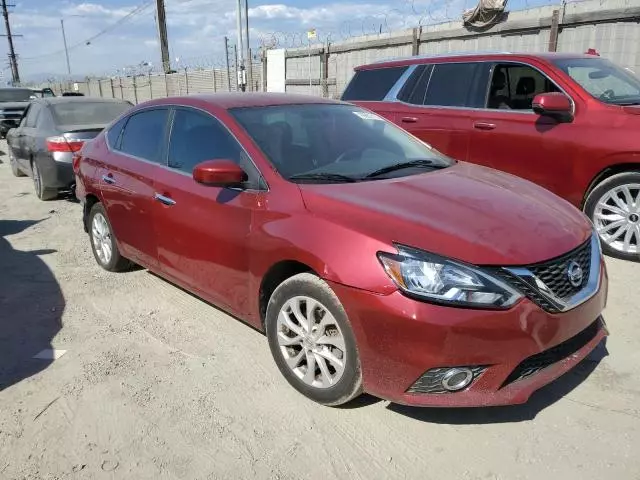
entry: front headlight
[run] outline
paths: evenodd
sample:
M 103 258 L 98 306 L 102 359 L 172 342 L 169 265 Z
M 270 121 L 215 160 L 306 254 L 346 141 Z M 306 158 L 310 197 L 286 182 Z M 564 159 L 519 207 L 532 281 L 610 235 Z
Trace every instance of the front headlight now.
M 431 302 L 459 306 L 502 309 L 510 307 L 522 297 L 520 293 L 502 281 L 479 268 L 466 265 L 457 262 L 440 256 L 404 246 L 397 246 L 398 254 L 379 252 L 378 257 L 387 273 L 400 289 L 407 294 L 418 297 Z

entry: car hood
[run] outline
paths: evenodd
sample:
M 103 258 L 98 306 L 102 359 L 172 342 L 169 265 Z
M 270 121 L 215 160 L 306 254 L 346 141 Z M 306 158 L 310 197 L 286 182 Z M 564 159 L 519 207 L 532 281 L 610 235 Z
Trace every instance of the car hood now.
M 490 169 L 461 162 L 446 169 L 400 178 L 348 184 L 333 184 L 327 185 L 299 184 L 306 207 L 314 214 L 388 244 L 395 242 L 478 265 L 525 265 L 551 259 L 574 249 L 590 237 L 592 228 L 586 217 L 572 205 L 548 191 L 523 179 Z

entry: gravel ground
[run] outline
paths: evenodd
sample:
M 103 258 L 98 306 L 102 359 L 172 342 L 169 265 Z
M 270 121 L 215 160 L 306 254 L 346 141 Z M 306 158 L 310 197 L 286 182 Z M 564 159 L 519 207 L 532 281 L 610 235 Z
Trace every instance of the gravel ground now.
M 418 409 L 397 406 L 366 396 L 347 408 L 333 409 L 316 405 L 291 389 L 278 372 L 263 335 L 146 271 L 110 274 L 97 267 L 80 223 L 81 207 L 67 199 L 41 203 L 35 196 L 30 178 L 13 178 L 5 153 L 0 154 L 0 479 L 118 478 L 135 479 L 220 479 L 243 478 L 278 479 L 389 479 L 393 478 L 450 479 L 640 479 L 640 347 L 640 314 L 640 265 L 609 260 L 610 295 L 605 317 L 612 334 L 607 344 L 608 356 L 593 356 L 568 375 L 540 391 L 525 406 L 485 409 Z M 47 347 L 67 352 L 55 360 L 32 358 Z

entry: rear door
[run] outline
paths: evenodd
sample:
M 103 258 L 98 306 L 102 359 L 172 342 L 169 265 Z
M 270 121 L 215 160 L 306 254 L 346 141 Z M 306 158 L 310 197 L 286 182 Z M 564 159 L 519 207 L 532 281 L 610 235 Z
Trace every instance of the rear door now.
M 205 111 L 188 108 L 176 108 L 172 125 L 168 150 L 168 169 L 160 169 L 156 178 L 155 224 L 157 233 L 160 267 L 165 275 L 208 300 L 228 307 L 238 313 L 248 312 L 249 270 L 251 257 L 249 244 L 253 212 L 259 207 L 263 192 L 259 188 L 260 183 L 258 171 L 236 139 L 218 119 Z M 225 159 L 237 162 L 250 178 L 243 187 L 234 189 L 203 185 L 194 181 L 191 170 L 201 161 Z
M 169 111 L 167 107 L 155 107 L 136 112 L 128 118 L 120 135 L 115 139 L 110 139 L 110 153 L 96 173 L 109 220 L 124 256 L 151 269 L 157 268 L 157 243 L 153 220 L 153 211 L 156 206 L 154 196 L 154 180 L 165 165 L 164 158 Z
M 24 123 L 23 127 L 21 123 L 21 130 L 19 139 L 20 165 L 27 171 L 31 171 L 31 161 L 34 154 L 35 141 L 35 137 L 37 133 L 37 122 L 43 107 L 39 103 L 35 102 L 30 105 Z
M 479 75 L 482 69 L 482 64 L 473 62 L 418 65 L 399 94 L 399 103 L 394 104 L 396 114 L 394 119 L 395 123 L 448 156 L 460 160 L 467 160 L 471 129 L 470 109 L 475 107 L 479 103 L 477 86 Z
M 564 197 L 574 168 L 572 160 L 581 149 L 578 136 L 573 134 L 575 128 L 574 123 L 559 123 L 555 120 L 537 115 L 532 111 L 532 101 L 536 94 L 561 91 L 560 86 L 540 69 L 531 65 L 518 62 L 504 62 L 491 65 L 490 80 L 486 93 L 486 99 L 483 107 L 472 112 L 473 129 L 468 161 L 508 172 L 532 181 Z

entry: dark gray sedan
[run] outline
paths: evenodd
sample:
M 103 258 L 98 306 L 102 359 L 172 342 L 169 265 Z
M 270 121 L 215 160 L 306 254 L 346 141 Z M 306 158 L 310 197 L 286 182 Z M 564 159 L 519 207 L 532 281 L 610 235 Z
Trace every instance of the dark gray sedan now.
M 124 100 L 83 97 L 55 97 L 35 99 L 31 102 L 18 125 L 7 133 L 10 165 L 15 176 L 29 175 L 33 178 L 36 194 L 42 201 L 56 198 L 61 191 L 71 190 L 74 183 L 72 164 L 73 154 L 82 148 L 83 143 L 95 137 L 108 124 L 130 108 L 132 104 Z

